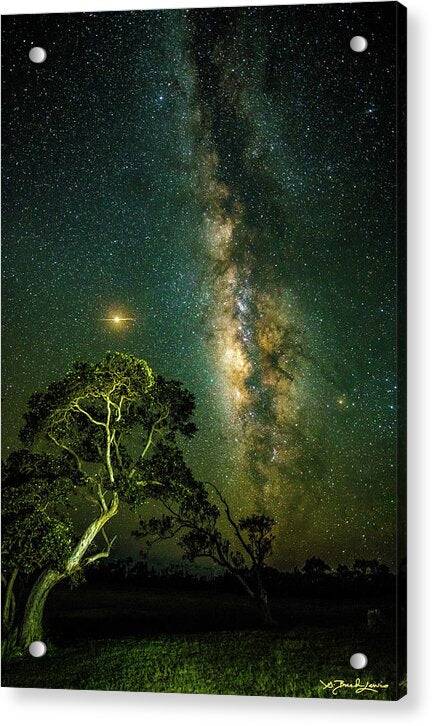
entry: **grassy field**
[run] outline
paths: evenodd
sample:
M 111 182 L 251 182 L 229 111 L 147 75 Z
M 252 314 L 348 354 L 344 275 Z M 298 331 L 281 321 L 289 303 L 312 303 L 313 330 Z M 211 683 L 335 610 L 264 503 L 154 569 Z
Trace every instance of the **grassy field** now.
M 139 591 L 105 592 L 82 588 L 77 594 L 59 590 L 50 602 L 48 654 L 38 660 L 27 656 L 3 663 L 2 683 L 6 686 L 79 689 L 312 697 L 389 699 L 397 697 L 393 659 L 394 638 L 391 632 L 369 634 L 361 619 L 364 606 L 342 603 L 303 603 L 293 600 L 277 602 L 275 610 L 282 625 L 280 630 L 258 630 L 255 610 L 240 597 L 202 593 L 146 592 Z M 355 694 L 353 688 L 325 689 L 321 683 L 339 679 L 352 684 L 357 676 L 364 682 L 388 684 L 389 688 Z M 350 668 L 349 657 L 355 651 L 365 652 L 369 659 L 368 667 L 359 673 Z M 208 632 L 203 632 L 204 621 Z

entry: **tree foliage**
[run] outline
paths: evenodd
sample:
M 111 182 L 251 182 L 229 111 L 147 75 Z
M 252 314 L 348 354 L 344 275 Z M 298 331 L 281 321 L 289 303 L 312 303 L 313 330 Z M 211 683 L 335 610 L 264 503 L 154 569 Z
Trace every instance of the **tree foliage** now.
M 98 364 L 77 362 L 62 380 L 50 384 L 46 390 L 34 393 L 30 399 L 21 435 L 23 443 L 30 447 L 42 443 L 55 453 L 63 455 L 80 474 L 79 485 L 88 489 L 94 503 L 105 509 L 107 505 L 105 499 L 107 492 L 115 492 L 132 505 L 146 496 L 146 461 L 161 442 L 167 447 L 175 445 L 177 433 L 190 438 L 196 429 L 192 419 L 194 408 L 194 397 L 177 381 L 169 381 L 160 376 L 156 376 L 145 361 L 124 353 L 107 354 Z
M 72 549 L 73 539 L 73 528 L 69 513 L 69 501 L 70 491 L 75 489 L 74 472 L 65 460 L 23 449 L 11 454 L 3 464 L 2 499 L 2 568 L 4 573 L 9 573 L 16 568 L 22 573 L 27 575 L 47 567 L 62 567 Z

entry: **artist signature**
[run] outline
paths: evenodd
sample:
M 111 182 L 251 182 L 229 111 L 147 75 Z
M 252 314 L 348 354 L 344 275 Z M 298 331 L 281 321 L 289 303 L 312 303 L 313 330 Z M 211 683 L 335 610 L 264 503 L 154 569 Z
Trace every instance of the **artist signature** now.
M 388 684 L 379 683 L 375 683 L 367 681 L 362 683 L 359 677 L 353 682 L 346 682 L 342 679 L 334 679 L 327 682 L 320 680 L 320 683 L 324 690 L 330 690 L 332 694 L 336 694 L 340 689 L 352 689 L 356 695 L 365 692 L 377 693 L 381 690 L 389 688 Z

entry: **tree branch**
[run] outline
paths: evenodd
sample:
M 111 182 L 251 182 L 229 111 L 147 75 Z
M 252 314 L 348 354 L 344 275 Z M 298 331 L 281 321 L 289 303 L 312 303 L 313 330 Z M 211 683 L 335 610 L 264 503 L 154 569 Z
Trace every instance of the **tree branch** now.
M 84 533 L 67 561 L 65 571 L 68 576 L 70 574 L 75 570 L 80 567 L 81 560 L 87 551 L 90 545 L 94 540 L 97 535 L 103 528 L 109 520 L 117 514 L 119 503 L 119 499 L 117 494 L 115 491 L 109 508 L 101 514 L 101 516 L 89 525 Z
M 48 436 L 58 448 L 61 448 L 65 450 L 69 453 L 75 458 L 77 465 L 79 471 L 82 471 L 82 463 L 80 458 L 73 449 L 69 447 L 65 444 L 59 442 L 52 433 L 53 432 L 48 432 Z
M 119 466 L 122 468 L 123 467 L 123 463 L 121 455 L 119 449 L 120 439 L 122 434 L 120 433 L 117 441 L 116 432 L 114 432 L 114 436 L 113 441 L 115 449 L 117 461 Z
M 168 417 L 169 410 L 165 410 L 167 411 L 156 420 L 153 424 L 150 431 L 147 441 L 143 450 L 141 454 L 141 460 L 145 457 L 152 443 L 153 436 L 157 426 Z
M 107 544 L 107 549 L 99 552 L 85 559 L 85 560 L 81 566 L 85 567 L 92 564 L 100 559 L 109 557 L 112 546 L 118 536 L 116 534 L 110 542 L 104 533 Z
M 214 484 L 210 483 L 210 485 L 215 491 L 220 500 L 224 507 L 227 518 L 234 531 L 238 539 L 245 550 L 249 555 L 253 563 L 256 564 L 256 559 L 252 549 L 243 537 L 241 533 L 240 529 L 238 525 L 233 518 L 230 511 L 229 506 L 227 502 L 224 498 L 219 490 Z
M 107 512 L 108 511 L 108 507 L 105 500 L 104 495 L 103 491 L 102 493 L 101 483 L 98 477 L 97 482 L 97 489 L 98 499 L 103 512 Z
M 104 427 L 106 425 L 104 422 L 98 421 L 91 416 L 88 412 L 79 405 L 77 401 L 75 401 L 72 405 L 72 409 L 74 409 L 80 412 L 84 415 L 95 425 Z

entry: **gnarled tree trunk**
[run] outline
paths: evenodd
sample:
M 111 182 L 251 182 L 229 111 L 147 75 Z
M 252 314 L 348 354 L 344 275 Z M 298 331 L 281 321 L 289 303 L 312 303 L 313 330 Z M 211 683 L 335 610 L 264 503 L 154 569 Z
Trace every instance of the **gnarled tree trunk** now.
M 258 593 L 257 592 L 256 600 L 263 619 L 263 621 L 266 626 L 274 626 L 277 624 L 275 619 L 273 617 L 269 606 L 267 593 L 262 587 Z
M 43 617 L 46 601 L 50 592 L 57 583 L 74 573 L 78 569 L 109 555 L 110 544 L 106 550 L 89 557 L 84 561 L 83 558 L 91 544 L 107 522 L 118 513 L 119 501 L 118 496 L 115 492 L 110 505 L 100 516 L 89 525 L 72 553 L 66 562 L 64 571 L 47 570 L 42 573 L 32 588 L 26 604 L 21 630 L 21 635 L 20 639 L 22 647 L 28 647 L 31 642 L 42 639 L 43 634 Z
M 31 642 L 41 639 L 43 634 L 43 616 L 46 600 L 50 592 L 55 585 L 65 577 L 65 574 L 54 570 L 49 570 L 42 573 L 33 587 L 28 598 L 25 609 L 21 634 L 21 642 L 22 646 L 27 647 Z
M 229 571 L 234 574 L 242 585 L 245 591 L 258 608 L 262 617 L 263 621 L 266 626 L 274 626 L 277 624 L 271 613 L 268 601 L 268 595 L 262 584 L 260 577 L 255 587 L 251 587 L 243 576 L 238 572 L 229 567 Z

